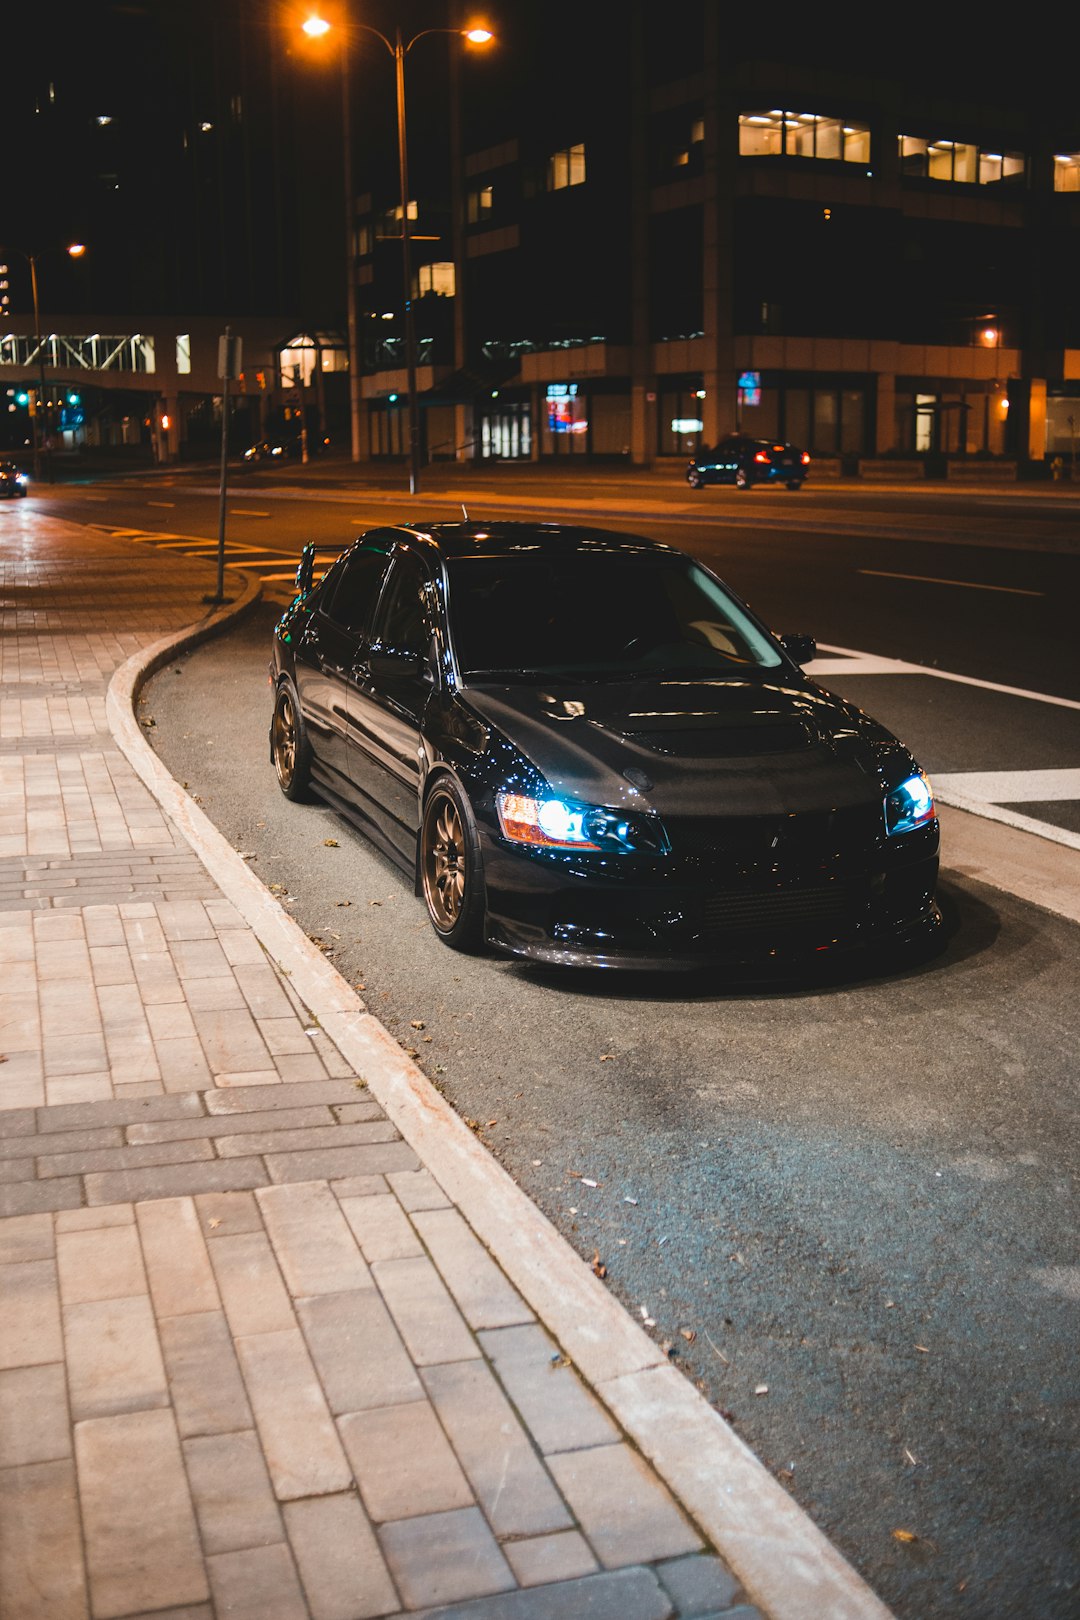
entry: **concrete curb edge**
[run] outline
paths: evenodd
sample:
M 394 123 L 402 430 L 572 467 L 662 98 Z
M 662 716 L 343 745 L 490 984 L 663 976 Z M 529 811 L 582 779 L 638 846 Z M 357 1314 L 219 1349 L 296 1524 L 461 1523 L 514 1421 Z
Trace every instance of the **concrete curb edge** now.
M 298 993 L 572 1362 L 770 1620 L 892 1620 L 891 1613 L 746 1445 L 666 1357 L 457 1115 L 173 777 L 152 749 L 134 715 L 140 689 L 166 662 L 235 624 L 260 598 L 259 580 L 247 575 L 243 596 L 198 624 L 160 639 L 127 660 L 113 675 L 105 700 L 110 731 L 130 764 Z

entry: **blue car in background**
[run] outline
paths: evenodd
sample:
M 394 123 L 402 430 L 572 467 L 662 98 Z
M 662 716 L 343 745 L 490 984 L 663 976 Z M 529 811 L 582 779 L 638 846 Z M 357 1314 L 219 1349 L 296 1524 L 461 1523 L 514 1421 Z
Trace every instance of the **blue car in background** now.
M 758 483 L 782 483 L 789 489 L 798 490 L 806 478 L 811 458 L 809 453 L 791 444 L 732 433 L 713 448 L 702 447 L 690 461 L 686 473 L 688 483 L 695 489 L 711 483 L 731 484 L 738 488 L 747 489 Z

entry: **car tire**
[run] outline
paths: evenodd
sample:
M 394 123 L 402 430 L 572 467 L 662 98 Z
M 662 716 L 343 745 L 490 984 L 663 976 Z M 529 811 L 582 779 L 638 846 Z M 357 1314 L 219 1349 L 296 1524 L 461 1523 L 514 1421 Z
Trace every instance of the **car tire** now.
M 789 480 L 786 486 L 788 490 L 799 491 L 803 485 L 801 480 Z
M 479 950 L 483 939 L 486 910 L 481 855 L 475 822 L 469 802 L 455 781 L 448 776 L 440 778 L 432 788 L 425 803 L 420 834 L 419 863 L 420 886 L 433 929 L 446 946 L 464 953 Z
M 704 481 L 700 472 L 695 468 L 689 468 L 686 475 L 687 481 L 691 488 L 698 489 L 702 487 Z
M 751 481 L 747 472 L 742 468 L 738 468 L 735 473 L 734 482 L 736 488 L 743 489 L 749 489 L 751 486 Z
M 303 720 L 296 689 L 290 680 L 283 680 L 278 688 L 271 727 L 271 753 L 279 787 L 284 796 L 294 802 L 304 802 L 309 796 L 312 751 Z

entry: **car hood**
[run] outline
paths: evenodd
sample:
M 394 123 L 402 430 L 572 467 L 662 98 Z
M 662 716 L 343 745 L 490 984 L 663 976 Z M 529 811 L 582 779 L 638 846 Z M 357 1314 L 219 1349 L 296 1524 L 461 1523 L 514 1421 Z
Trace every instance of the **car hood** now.
M 462 695 L 475 714 L 531 762 L 555 792 L 570 798 L 669 815 L 770 815 L 836 809 L 880 802 L 885 775 L 895 778 L 904 771 L 887 770 L 888 755 L 913 763 L 891 734 L 857 710 L 807 681 L 778 670 L 772 679 L 689 680 L 669 678 L 617 683 L 555 682 L 548 685 L 472 685 Z

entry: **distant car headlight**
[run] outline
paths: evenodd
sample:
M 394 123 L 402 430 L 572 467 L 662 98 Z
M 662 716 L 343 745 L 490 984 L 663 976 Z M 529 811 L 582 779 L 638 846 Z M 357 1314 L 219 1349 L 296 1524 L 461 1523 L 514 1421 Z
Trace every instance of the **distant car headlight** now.
M 496 794 L 496 805 L 502 834 L 511 842 L 541 848 L 588 851 L 606 853 L 665 852 L 669 846 L 662 827 L 654 818 L 637 815 L 628 816 L 608 808 L 584 804 L 554 796 L 538 798 L 507 791 Z
M 934 818 L 935 810 L 932 788 L 928 779 L 924 773 L 920 772 L 904 780 L 885 797 L 884 808 L 887 834 L 894 835 L 913 830 L 925 824 Z
M 29 480 L 28 475 L 21 472 L 16 474 L 16 482 L 19 484 L 24 486 L 28 484 Z
M 258 452 L 257 447 L 250 447 L 244 451 L 244 460 L 256 459 Z

